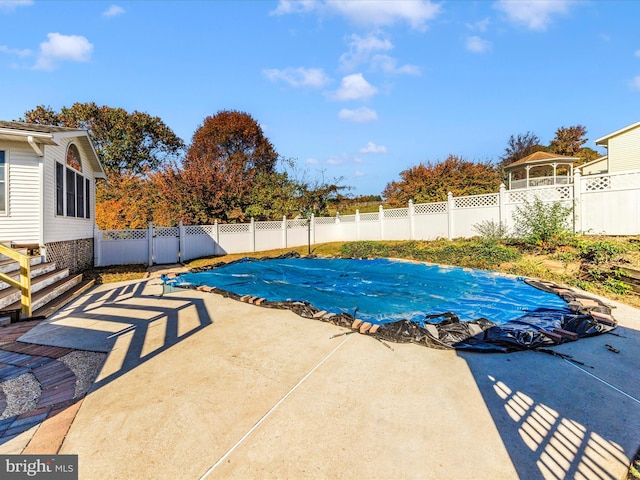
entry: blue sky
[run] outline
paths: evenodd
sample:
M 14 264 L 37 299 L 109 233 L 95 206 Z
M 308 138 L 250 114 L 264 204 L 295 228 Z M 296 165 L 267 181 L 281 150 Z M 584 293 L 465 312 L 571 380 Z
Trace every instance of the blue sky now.
M 499 159 L 510 135 L 532 131 L 548 144 L 558 127 L 580 124 L 587 126 L 590 147 L 594 140 L 640 119 L 640 2 L 630 1 L 380 1 L 167 1 L 107 2 L 0 0 L 0 119 L 13 121 L 40 103 L 57 109 L 81 101 L 146 112 L 159 117 L 187 142 L 206 117 L 226 108 L 248 112 L 259 122 L 281 156 L 293 158 L 309 175 L 328 180 L 341 176 L 354 194 L 377 194 L 403 170 L 421 162 L 439 162 L 452 153 L 473 161 Z

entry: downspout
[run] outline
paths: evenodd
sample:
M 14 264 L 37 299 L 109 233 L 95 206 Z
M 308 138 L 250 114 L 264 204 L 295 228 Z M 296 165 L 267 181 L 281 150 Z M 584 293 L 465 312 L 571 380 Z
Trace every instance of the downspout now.
M 44 199 L 45 195 L 45 184 L 44 153 L 39 159 L 39 184 L 40 190 L 39 203 L 39 234 L 38 243 L 41 248 L 41 255 L 44 254 L 46 260 L 46 248 L 43 252 L 45 245 L 44 240 L 45 218 L 45 209 L 44 207 L 45 203 Z

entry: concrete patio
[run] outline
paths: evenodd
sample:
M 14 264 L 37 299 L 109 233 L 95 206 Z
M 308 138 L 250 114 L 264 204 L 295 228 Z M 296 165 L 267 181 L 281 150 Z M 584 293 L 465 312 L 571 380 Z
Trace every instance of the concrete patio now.
M 362 334 L 334 336 L 344 331 L 332 325 L 296 316 L 292 312 L 258 307 L 193 290 L 164 294 L 158 278 L 107 285 L 94 289 L 22 337 L 21 341 L 110 352 L 91 393 L 84 399 L 59 452 L 78 454 L 81 479 L 352 478 L 514 479 L 623 478 L 640 442 L 640 355 L 640 311 L 619 304 L 613 311 L 621 326 L 613 333 L 556 347 L 556 351 L 571 355 L 584 366 L 543 353 L 481 354 L 434 350 L 414 345 L 384 344 Z M 605 348 L 608 343 L 620 353 Z

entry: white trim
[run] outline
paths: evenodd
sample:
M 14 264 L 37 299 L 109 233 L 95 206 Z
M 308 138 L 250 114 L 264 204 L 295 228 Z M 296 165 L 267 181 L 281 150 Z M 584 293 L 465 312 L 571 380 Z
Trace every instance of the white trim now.
M 627 126 L 614 132 L 595 140 L 596 145 L 608 147 L 608 140 L 613 137 L 635 128 L 640 127 L 640 121 L 635 123 Z

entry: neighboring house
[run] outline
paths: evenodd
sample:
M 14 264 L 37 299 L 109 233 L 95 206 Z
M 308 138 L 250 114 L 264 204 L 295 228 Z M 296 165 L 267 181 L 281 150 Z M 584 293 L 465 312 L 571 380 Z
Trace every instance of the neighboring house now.
M 600 138 L 595 141 L 595 145 L 607 148 L 607 155 L 579 167 L 583 175 L 605 173 L 616 173 L 626 171 L 640 170 L 640 122 L 637 122 Z
M 12 246 L 43 247 L 48 261 L 55 262 L 59 267 L 68 268 L 74 273 L 93 264 L 93 232 L 95 220 L 95 179 L 106 177 L 90 138 L 85 130 L 16 122 L 0 121 L 0 242 Z

